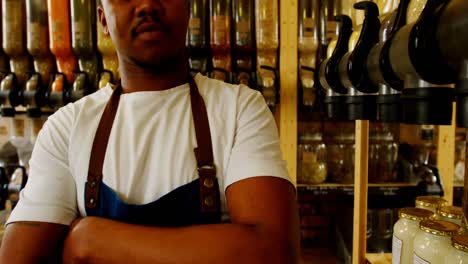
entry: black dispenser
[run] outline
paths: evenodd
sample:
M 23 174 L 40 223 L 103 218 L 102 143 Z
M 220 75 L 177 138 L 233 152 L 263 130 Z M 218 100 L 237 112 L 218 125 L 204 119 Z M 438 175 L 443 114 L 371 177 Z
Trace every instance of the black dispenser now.
M 346 99 L 346 103 L 348 107 L 348 120 L 376 120 L 377 115 L 376 94 L 379 88 L 371 82 L 367 67 L 367 61 L 369 53 L 373 46 L 379 42 L 379 36 L 380 24 L 378 6 L 373 2 L 365 1 L 354 4 L 354 9 L 365 10 L 365 17 L 359 39 L 354 49 L 343 56 L 339 64 L 340 82 L 349 90 Z
M 392 68 L 390 61 L 389 52 L 392 41 L 397 31 L 405 25 L 406 25 L 406 16 L 410 0 L 401 0 L 397 10 L 387 16 L 383 22 L 380 32 L 380 42 L 371 51 L 367 63 L 371 80 L 374 84 L 379 86 L 379 94 L 377 98 L 378 116 L 378 120 L 386 122 L 402 122 L 401 103 L 401 91 L 403 88 L 403 81 L 398 78 Z
M 404 83 L 404 88 L 402 92 L 402 100 L 403 122 L 408 123 L 417 124 L 450 125 L 452 118 L 452 104 L 455 99 L 454 90 L 449 84 L 454 83 L 457 78 L 457 74 L 448 65 L 443 57 L 437 41 L 437 32 L 438 20 L 448 1 L 444 0 L 433 0 L 428 1 L 418 20 L 413 24 L 406 25 L 399 30 L 393 38 L 389 50 L 389 58 L 392 68 L 396 74 Z
M 352 33 L 352 22 L 351 18 L 345 15 L 335 16 L 335 19 L 338 23 L 338 38 L 335 47 L 331 56 L 321 63 L 319 71 L 319 79 L 321 86 L 327 91 L 324 100 L 326 116 L 331 119 L 336 120 L 347 120 L 347 115 L 345 103 L 346 95 L 348 91 L 341 83 L 339 80 L 339 76 L 338 65 L 340 60 L 348 51 L 348 45 L 349 39 Z M 334 48 L 330 46 L 329 49 Z
M 254 19 L 255 21 L 254 3 L 250 0 L 232 0 L 233 27 L 232 34 L 233 43 L 232 48 L 233 70 L 233 82 L 237 84 L 243 84 L 256 89 L 256 61 L 255 52 L 256 48 L 255 43 L 255 26 Z

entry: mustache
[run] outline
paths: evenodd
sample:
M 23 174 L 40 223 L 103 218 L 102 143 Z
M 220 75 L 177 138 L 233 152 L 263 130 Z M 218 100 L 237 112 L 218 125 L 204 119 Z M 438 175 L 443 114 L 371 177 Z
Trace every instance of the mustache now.
M 138 34 L 138 30 L 141 25 L 148 22 L 152 23 L 157 24 L 159 29 L 162 31 L 167 33 L 167 27 L 163 21 L 157 16 L 152 14 L 147 14 L 147 15 L 139 17 L 136 18 L 136 20 L 131 28 L 131 34 L 134 39 Z

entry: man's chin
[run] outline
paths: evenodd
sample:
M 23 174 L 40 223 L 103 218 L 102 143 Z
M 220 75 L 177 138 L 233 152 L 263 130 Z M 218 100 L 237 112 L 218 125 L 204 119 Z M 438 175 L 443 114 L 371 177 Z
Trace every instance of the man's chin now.
M 147 56 L 129 57 L 132 62 L 132 63 L 141 68 L 149 70 L 158 71 L 166 71 L 171 70 L 175 68 L 178 60 L 174 57 L 166 57 L 156 56 L 152 55 L 154 56 Z

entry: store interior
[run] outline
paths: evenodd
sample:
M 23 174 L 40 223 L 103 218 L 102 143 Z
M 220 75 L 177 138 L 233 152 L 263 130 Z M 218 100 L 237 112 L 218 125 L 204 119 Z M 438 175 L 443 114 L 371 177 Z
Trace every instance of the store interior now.
M 276 119 L 284 158 L 290 175 L 296 185 L 300 219 L 302 263 L 391 263 L 396 256 L 394 231 L 405 207 L 420 207 L 416 197 L 426 196 L 441 197 L 447 201 L 442 206 L 453 205 L 463 213 L 450 218 L 460 219 L 463 231 L 468 199 L 464 191 L 465 180 L 466 132 L 468 125 L 468 3 L 464 0 L 301 0 L 293 1 L 271 0 L 190 0 L 191 11 L 186 43 L 191 74 L 199 73 L 233 84 L 243 84 L 261 92 Z M 1 0 L 0 47 L 0 224 L 5 223 L 27 181 L 28 163 L 37 136 L 47 118 L 60 108 L 119 80 L 119 67 L 116 51 L 111 39 L 104 34 L 95 12 L 100 0 Z M 468 264 L 468 238 L 465 251 L 455 248 L 450 250 L 463 251 Z M 451 239 L 447 248 L 454 246 Z

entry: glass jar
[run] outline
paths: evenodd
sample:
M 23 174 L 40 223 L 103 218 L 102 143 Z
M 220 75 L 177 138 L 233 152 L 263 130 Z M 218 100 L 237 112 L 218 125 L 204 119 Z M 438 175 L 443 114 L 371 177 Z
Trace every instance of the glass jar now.
M 327 162 L 327 167 L 333 169 L 329 171 L 328 177 L 331 182 L 339 183 L 344 184 L 349 184 L 354 182 L 354 164 L 355 138 L 353 132 L 347 132 L 339 134 L 331 135 L 330 139 L 327 145 L 328 149 Z
M 312 134 L 307 134 L 300 136 L 298 150 L 299 151 L 298 156 L 299 161 L 298 168 L 298 182 L 305 184 L 317 184 L 322 183 L 326 180 L 327 176 L 327 148 L 325 144 L 322 139 L 322 135 L 319 133 L 314 133 Z
M 435 213 L 439 207 L 448 205 L 448 202 L 444 199 L 439 197 L 429 196 L 418 196 L 416 199 L 416 207 L 429 210 Z
M 453 223 L 441 220 L 423 220 L 420 224 L 420 229 L 415 236 L 413 245 L 414 249 L 414 263 L 421 264 L 429 263 L 432 264 L 445 264 L 445 258 L 451 249 L 451 236 L 458 233 L 461 227 Z
M 369 151 L 369 183 L 396 182 L 396 166 L 398 155 L 398 145 L 395 141 L 393 135 L 389 133 L 379 133 L 370 136 Z
M 462 226 L 462 220 L 464 216 L 464 215 L 463 211 L 461 207 L 453 206 L 443 206 L 436 210 L 438 219 L 448 221 L 456 224 L 460 226 Z
M 454 235 L 452 239 L 452 247 L 449 253 L 446 257 L 445 260 L 445 264 L 467 264 L 468 262 L 468 236 L 466 235 Z
M 417 208 L 407 207 L 399 210 L 399 220 L 395 223 L 393 232 L 392 249 L 392 256 L 393 264 L 402 263 L 412 263 L 413 257 L 413 241 L 415 236 L 419 230 L 420 221 L 428 219 L 434 215 L 434 213 L 428 210 Z

